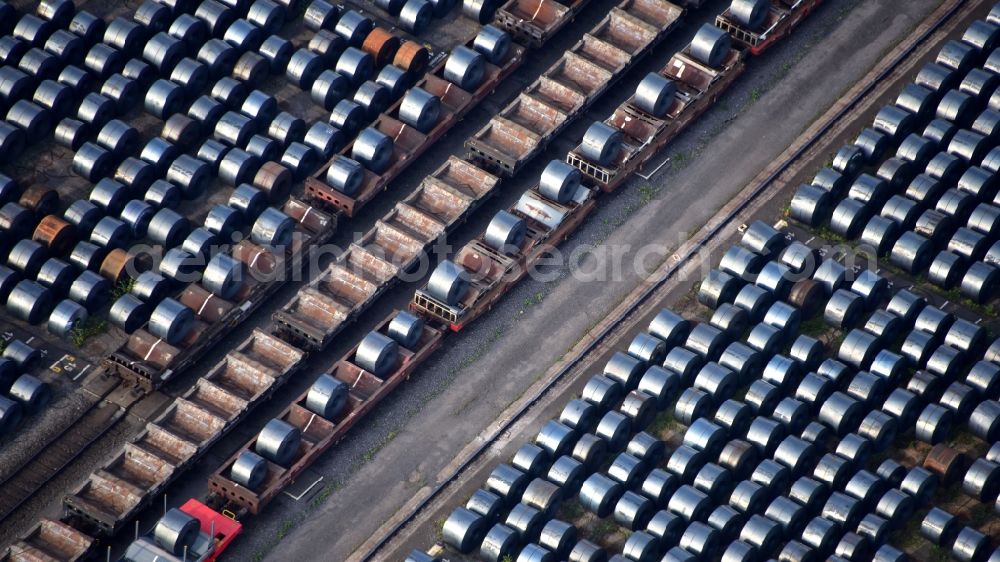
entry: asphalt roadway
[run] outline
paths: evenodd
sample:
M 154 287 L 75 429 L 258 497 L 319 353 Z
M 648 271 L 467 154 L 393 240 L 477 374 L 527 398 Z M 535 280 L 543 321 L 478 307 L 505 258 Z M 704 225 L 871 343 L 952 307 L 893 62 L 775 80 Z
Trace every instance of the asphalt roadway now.
M 792 37 L 748 65 L 748 71 L 714 108 L 664 152 L 672 162 L 650 181 L 636 180 L 618 194 L 600 199 L 599 207 L 562 248 L 569 254 L 592 245 L 616 251 L 594 253 L 582 260 L 583 270 L 609 273 L 602 278 L 581 279 L 562 267 L 546 268 L 557 280 L 522 282 L 489 313 L 456 337 L 346 439 L 312 468 L 328 487 L 311 501 L 283 499 L 263 516 L 247 521 L 247 535 L 233 548 L 237 559 L 252 559 L 270 551 L 266 560 L 345 560 L 409 499 L 428 490 L 463 448 L 493 427 L 496 416 L 518 398 L 591 327 L 604 318 L 663 258 L 725 204 L 940 3 L 932 0 L 900 3 L 847 1 L 825 3 Z M 603 119 L 632 90 L 645 71 L 659 69 L 677 47 L 689 40 L 696 26 L 686 25 L 563 136 L 523 175 L 534 178 L 545 161 L 565 154 L 593 119 Z M 647 254 L 645 272 L 632 268 L 636 254 L 652 243 L 661 247 Z M 410 537 L 408 546 L 429 546 L 436 539 L 430 531 Z M 711 2 L 700 13 L 717 13 L 725 3 Z M 381 554 L 378 559 L 395 559 L 404 549 Z M 521 190 L 509 184 L 506 195 Z M 627 265 L 617 269 L 609 265 L 616 261 Z

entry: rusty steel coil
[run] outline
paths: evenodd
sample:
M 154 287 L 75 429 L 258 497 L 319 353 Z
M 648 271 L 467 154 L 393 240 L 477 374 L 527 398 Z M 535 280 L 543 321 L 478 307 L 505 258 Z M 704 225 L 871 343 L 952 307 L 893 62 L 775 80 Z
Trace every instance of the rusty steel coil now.
M 396 52 L 392 62 L 393 65 L 408 71 L 414 75 L 421 75 L 426 69 L 430 60 L 430 55 L 428 50 L 418 43 L 411 41 L 403 41 Z
M 102 261 L 99 270 L 100 275 L 115 284 L 117 284 L 130 277 L 130 272 L 135 272 L 135 256 L 122 249 L 112 249 Z
M 375 59 L 376 67 L 380 68 L 392 62 L 396 56 L 402 45 L 402 40 L 388 31 L 380 27 L 375 27 L 367 36 L 362 45 L 362 50 L 368 53 Z
M 63 219 L 55 215 L 48 215 L 43 217 L 35 229 L 31 239 L 48 247 L 52 255 L 62 255 L 68 252 L 75 243 L 77 238 L 75 227 Z
M 261 166 L 253 180 L 253 184 L 267 195 L 270 202 L 275 203 L 282 201 L 287 197 L 291 189 L 293 179 L 292 174 L 287 168 L 275 162 L 266 162 Z

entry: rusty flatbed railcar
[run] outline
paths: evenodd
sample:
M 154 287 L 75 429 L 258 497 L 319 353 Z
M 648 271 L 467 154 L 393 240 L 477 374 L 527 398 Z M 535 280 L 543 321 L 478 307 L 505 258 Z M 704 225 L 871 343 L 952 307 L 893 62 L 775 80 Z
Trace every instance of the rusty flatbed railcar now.
M 522 46 L 513 44 L 504 63 L 499 66 L 487 63 L 485 77 L 481 85 L 473 92 L 465 91 L 443 78 L 446 59 L 442 60 L 415 85 L 438 97 L 441 101 L 441 115 L 436 124 L 429 132 L 423 133 L 399 120 L 399 110 L 402 100 L 397 101 L 378 118 L 372 126 L 393 140 L 393 155 L 388 169 L 379 175 L 366 169 L 362 186 L 356 194 L 349 196 L 328 185 L 325 179 L 330 162 L 326 163 L 305 181 L 305 197 L 310 200 L 351 217 L 379 193 L 388 189 L 391 183 L 421 155 L 442 137 L 473 108 L 494 90 L 498 84 L 523 63 L 525 50 Z M 353 146 L 353 141 L 341 150 L 341 155 L 350 157 Z
M 470 283 L 468 292 L 457 305 L 452 306 L 434 297 L 425 289 L 416 290 L 409 306 L 410 310 L 422 316 L 430 323 L 446 327 L 456 332 L 488 310 L 537 264 L 539 260 L 575 231 L 586 216 L 595 206 L 594 191 L 581 185 L 569 202 L 563 205 L 547 199 L 539 193 L 536 186 L 526 191 L 518 202 L 509 208 L 509 212 L 525 222 L 527 229 L 525 240 L 513 254 L 506 255 L 488 246 L 481 235 L 458 251 L 453 261 L 467 272 Z
M 366 233 L 356 241 L 329 267 L 325 273 L 302 290 L 283 308 L 272 315 L 274 334 L 308 350 L 322 350 L 349 324 L 399 279 L 398 275 L 411 269 L 422 257 L 427 249 L 491 194 L 499 179 L 462 160 L 453 157 L 436 171 L 425 179 L 413 193 L 394 207 Z
M 24 537 L 8 547 L 2 559 L 3 562 L 76 562 L 85 559 L 92 554 L 95 545 L 93 539 L 63 522 L 45 518 L 38 522 Z
M 592 0 L 509 0 L 498 9 L 495 15 L 495 24 L 506 31 L 517 41 L 538 49 L 576 16 Z
M 114 457 L 94 473 L 63 501 L 67 516 L 80 521 L 98 534 L 111 536 L 116 533 L 224 435 L 234 427 L 258 405 L 270 397 L 301 365 L 305 353 L 270 335 L 256 329 L 253 335 L 227 354 L 217 365 L 182 396 L 177 399 Z
M 282 251 L 260 246 L 244 239 L 233 247 L 232 254 L 250 273 L 242 290 L 233 301 L 227 301 L 211 294 L 198 283 L 189 284 L 178 299 L 196 313 L 195 327 L 186 340 L 177 346 L 168 345 L 145 329 L 134 331 L 123 346 L 105 359 L 105 365 L 126 381 L 148 391 L 155 390 L 174 376 L 194 364 L 235 326 L 244 320 L 286 282 L 312 254 L 313 250 L 331 237 L 336 227 L 336 216 L 319 211 L 312 206 L 291 197 L 281 209 L 298 223 L 291 244 Z
M 208 483 L 210 493 L 230 507 L 256 514 L 291 484 L 320 456 L 344 437 L 349 429 L 408 377 L 442 343 L 443 331 L 425 325 L 418 343 L 411 350 L 400 346 L 397 366 L 387 377 L 381 378 L 355 364 L 354 360 L 358 344 L 338 361 L 328 374 L 347 385 L 350 389 L 347 404 L 336 419 L 328 420 L 312 412 L 305 407 L 308 389 L 277 418 L 301 430 L 301 444 L 295 459 L 287 468 L 269 461 L 267 478 L 258 491 L 254 491 L 234 482 L 228 477 L 230 469 L 237 458 L 243 451 L 253 451 L 257 437 L 250 440 L 211 475 Z M 378 333 L 386 334 L 390 322 L 395 316 L 395 311 L 375 328 Z
M 585 182 L 595 186 L 606 192 L 614 191 L 666 145 L 716 102 L 719 96 L 729 88 L 745 68 L 745 57 L 742 51 L 732 48 L 720 68 L 714 69 L 700 63 L 690 56 L 686 49 L 671 58 L 660 74 L 674 81 L 677 87 L 673 103 L 663 118 L 657 118 L 636 107 L 631 98 L 618 107 L 605 123 L 621 131 L 624 137 L 623 147 L 614 163 L 609 166 L 601 166 L 583 156 L 579 145 L 567 154 L 566 162 L 581 170 Z
M 817 7 L 821 4 L 823 0 L 771 0 L 768 14 L 764 24 L 760 26 L 760 31 L 748 29 L 735 20 L 728 8 L 721 14 L 716 17 L 715 25 L 730 34 L 734 41 L 748 50 L 754 55 L 759 55 L 771 46 L 790 33 Z
M 465 143 L 472 157 L 482 167 L 500 175 L 511 177 L 547 146 L 549 142 L 584 111 L 658 43 L 672 31 L 684 13 L 684 9 L 664 0 L 626 0 L 615 8 L 520 95 Z

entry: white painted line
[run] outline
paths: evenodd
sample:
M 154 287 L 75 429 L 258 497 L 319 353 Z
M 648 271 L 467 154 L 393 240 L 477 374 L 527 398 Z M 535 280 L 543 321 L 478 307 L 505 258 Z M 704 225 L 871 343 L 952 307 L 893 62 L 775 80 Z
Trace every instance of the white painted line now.
M 85 373 L 91 366 L 92 365 L 87 365 L 71 380 L 76 381 L 85 374 Z
M 808 244 L 815 240 L 816 237 L 814 236 L 812 237 L 810 237 L 806 242 L 806 244 Z
M 26 344 L 30 344 L 35 338 L 34 336 L 30 336 L 25 342 Z
M 296 501 L 299 501 L 307 494 L 317 485 L 325 479 L 322 476 L 315 481 L 305 490 L 297 496 L 293 495 L 287 491 L 284 492 L 286 495 Z

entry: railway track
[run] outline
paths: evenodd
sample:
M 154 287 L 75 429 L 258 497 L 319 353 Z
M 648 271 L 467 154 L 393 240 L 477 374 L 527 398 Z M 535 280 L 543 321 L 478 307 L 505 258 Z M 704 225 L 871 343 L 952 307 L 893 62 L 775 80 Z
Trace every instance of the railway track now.
M 57 476 L 95 442 L 115 426 L 125 415 L 126 409 L 106 401 L 101 396 L 97 401 L 81 413 L 79 417 L 63 431 L 39 448 L 37 452 L 14 472 L 0 482 L 0 523 L 2 523 L 20 507 L 31 499 L 47 484 Z
M 606 340 L 627 322 L 628 318 L 647 304 L 653 297 L 703 250 L 720 237 L 739 215 L 747 209 L 771 188 L 780 176 L 784 174 L 882 83 L 886 80 L 933 35 L 942 28 L 968 4 L 968 0 L 958 0 L 862 88 L 842 107 L 807 138 L 805 142 L 756 185 L 699 239 L 688 247 L 658 278 L 643 289 L 632 303 L 619 312 L 580 350 L 560 368 L 550 375 L 543 386 L 531 396 L 506 420 L 489 435 L 415 506 L 399 521 L 378 539 L 360 559 L 364 562 L 371 561 L 438 499 L 451 486 L 460 480 L 487 451 L 491 448 L 538 404 L 554 390 L 556 386 L 587 361 L 588 357 Z

